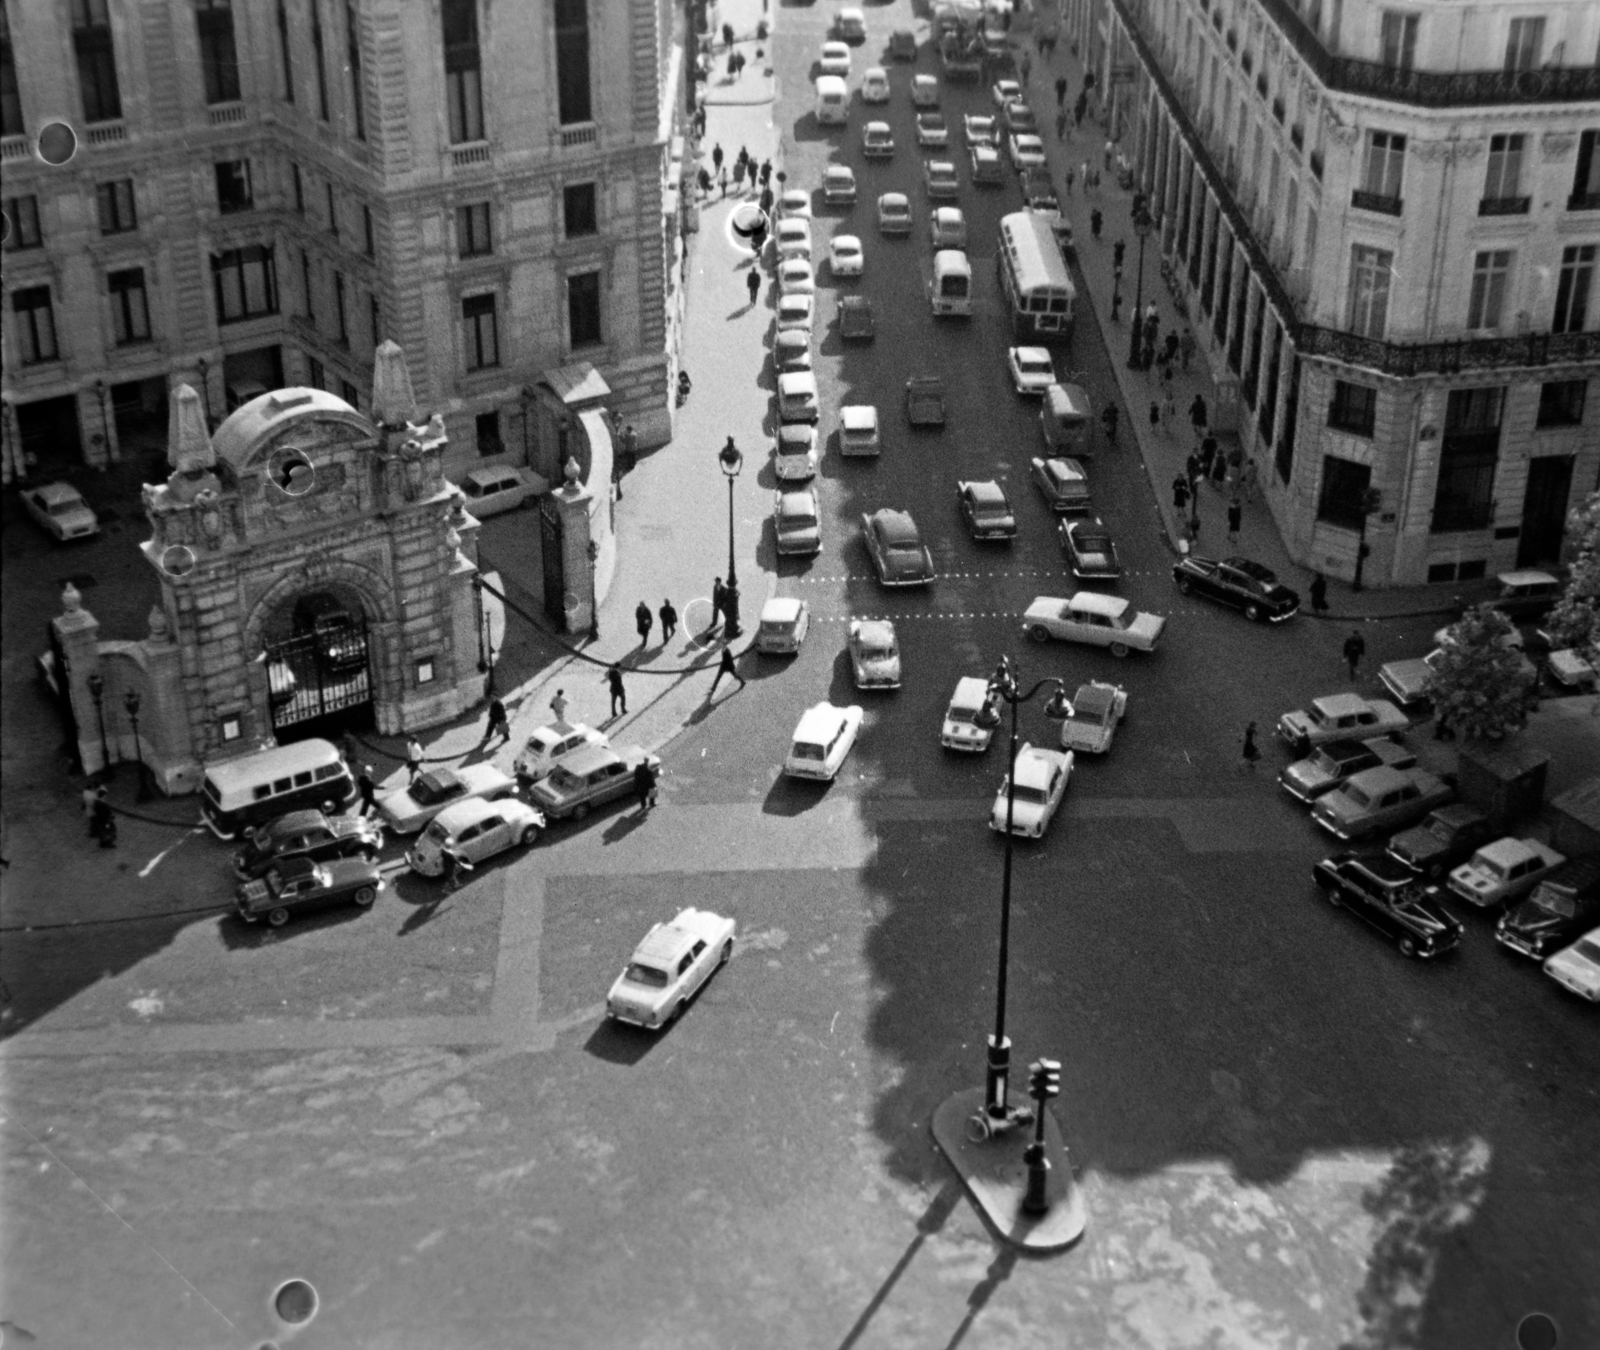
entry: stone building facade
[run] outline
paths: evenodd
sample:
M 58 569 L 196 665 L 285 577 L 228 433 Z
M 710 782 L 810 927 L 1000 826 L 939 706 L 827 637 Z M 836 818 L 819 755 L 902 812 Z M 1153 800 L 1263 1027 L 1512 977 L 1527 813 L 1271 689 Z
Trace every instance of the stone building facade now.
M 1101 0 L 1090 56 L 1111 99 L 1112 128 L 1134 159 L 1177 290 L 1221 392 L 1220 421 L 1237 428 L 1292 557 L 1303 565 L 1373 585 L 1451 582 L 1559 560 L 1567 510 L 1600 482 L 1600 293 L 1593 289 L 1600 231 L 1600 7 L 1578 0 L 1479 8 L 1432 0 L 1395 8 L 1364 0 Z

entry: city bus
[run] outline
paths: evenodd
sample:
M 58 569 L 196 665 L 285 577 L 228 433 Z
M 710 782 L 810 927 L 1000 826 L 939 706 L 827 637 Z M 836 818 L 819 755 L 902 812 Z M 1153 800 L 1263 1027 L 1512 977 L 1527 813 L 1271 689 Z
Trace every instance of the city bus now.
M 997 265 L 1001 286 L 1011 313 L 1013 331 L 1019 342 L 1059 343 L 1070 340 L 1075 316 L 1076 290 L 1048 218 L 1036 212 L 1024 211 L 1004 216 L 1000 221 Z

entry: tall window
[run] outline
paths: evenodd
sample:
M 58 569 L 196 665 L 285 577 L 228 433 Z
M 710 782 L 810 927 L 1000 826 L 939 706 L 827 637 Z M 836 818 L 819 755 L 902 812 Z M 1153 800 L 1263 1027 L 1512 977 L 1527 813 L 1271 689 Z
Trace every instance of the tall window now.
M 310 28 L 318 103 L 318 116 L 323 121 L 329 120 L 325 43 L 318 0 L 310 0 Z
M 108 273 L 107 282 L 112 311 L 114 337 L 118 346 L 148 341 L 151 335 L 144 272 L 141 267 Z
M 596 184 L 591 182 L 566 186 L 563 191 L 563 218 L 566 238 L 572 238 L 596 234 L 598 230 Z
M 375 238 L 374 219 L 370 206 L 363 204 L 362 209 L 363 232 L 364 238 L 364 251 L 367 257 L 375 258 Z
M 348 346 L 348 330 L 345 283 L 343 275 L 335 270 L 334 277 L 337 329 L 337 338 L 340 343 Z
M 269 246 L 252 246 L 212 255 L 212 267 L 218 323 L 234 322 L 277 313 L 278 303 L 274 253 Z
M 309 321 L 315 322 L 313 273 L 311 260 L 307 251 L 302 248 L 300 256 L 304 315 Z
M 1408 71 L 1413 68 L 1418 22 L 1418 15 L 1385 10 L 1381 19 L 1381 61 L 1383 65 Z
M 1371 466 L 1331 455 L 1325 457 L 1317 514 L 1318 519 L 1342 528 L 1359 529 L 1363 521 L 1367 490 L 1370 486 Z
M 324 364 L 318 359 L 311 356 L 308 360 L 308 383 L 313 389 L 326 390 L 326 374 Z
M 231 0 L 195 0 L 196 15 L 206 102 L 212 104 L 237 101 L 241 95 Z
M 291 164 L 293 193 L 295 209 L 298 214 L 305 215 L 304 181 L 301 167 L 297 164 Z
M 475 439 L 480 456 L 491 456 L 503 453 L 505 448 L 500 431 L 500 421 L 498 412 L 492 411 L 475 415 Z
M 1584 331 L 1597 249 L 1595 244 L 1567 246 L 1563 251 L 1552 328 L 1557 333 Z
M 292 106 L 296 101 L 294 75 L 287 6 L 287 0 L 276 0 L 276 20 L 284 86 L 284 100 Z
M 456 215 L 458 250 L 459 257 L 466 258 L 490 255 L 493 251 L 491 227 L 490 203 L 484 202 L 457 207 Z
M 570 342 L 572 348 L 600 344 L 603 340 L 601 316 L 600 272 L 594 271 L 569 276 L 567 280 Z
M 234 160 L 215 163 L 215 173 L 219 210 L 224 213 L 236 212 L 252 208 L 253 196 L 249 160 Z
M 1577 163 L 1573 186 L 1568 202 L 1569 210 L 1591 210 L 1600 209 L 1600 130 L 1584 130 L 1580 136 Z
M 1536 425 L 1540 428 L 1562 427 L 1582 425 L 1588 381 L 1583 379 L 1542 383 Z
M 1377 391 L 1375 387 L 1336 380 L 1329 410 L 1328 425 L 1333 428 L 1367 438 L 1374 436 Z
M 73 40 L 85 121 L 92 124 L 121 118 L 120 96 L 107 0 L 71 0 Z
M 1512 255 L 1510 250 L 1479 251 L 1476 255 L 1469 304 L 1467 327 L 1474 330 L 1494 330 L 1500 327 Z
M 17 79 L 14 55 L 9 30 L 9 20 L 4 8 L 0 6 L 0 135 L 10 136 L 23 134 L 24 126 L 19 84 Z
M 1445 430 L 1441 445 L 1440 465 L 1431 525 L 1433 533 L 1487 528 L 1493 514 L 1493 490 L 1504 390 L 1500 387 L 1452 390 L 1448 398 Z
M 1511 203 L 1520 200 L 1520 179 L 1525 140 L 1524 134 L 1491 135 L 1489 145 L 1488 166 L 1483 196 L 1485 203 Z M 1480 214 L 1494 213 L 1493 207 L 1487 213 L 1480 207 Z
M 96 189 L 99 229 L 103 236 L 133 231 L 137 228 L 135 203 L 132 179 L 120 179 L 98 184 Z
M 589 61 L 589 38 L 586 0 L 554 0 L 558 98 L 558 120 L 563 125 L 592 121 Z
M 381 320 L 381 312 L 379 300 L 375 295 L 369 295 L 369 319 L 371 343 L 375 349 L 382 341 Z
M 1387 309 L 1393 258 L 1392 252 L 1362 245 L 1353 245 L 1348 302 L 1348 328 L 1357 335 L 1380 340 L 1385 336 Z
M 18 342 L 23 364 L 34 364 L 57 360 L 59 356 L 50 290 L 47 285 L 20 289 L 12 294 Z
M 42 234 L 39 218 L 37 197 L 33 195 L 5 198 L 4 207 L 5 217 L 9 227 L 5 233 L 4 247 L 6 251 L 18 251 L 42 246 Z
M 1510 19 L 1504 67 L 1507 72 L 1536 69 L 1539 65 L 1542 52 L 1545 20 L 1542 16 Z
M 358 25 L 355 0 L 345 0 L 347 59 L 351 80 L 354 136 L 359 140 L 365 140 L 364 87 Z
M 1397 212 L 1401 198 L 1406 140 L 1404 135 L 1372 131 L 1369 135 L 1361 189 L 1356 194 L 1356 204 L 1374 209 L 1389 209 Z
M 481 68 L 475 0 L 442 0 L 441 7 L 450 138 L 453 145 L 480 141 L 485 138 L 482 101 Z
M 333 183 L 330 179 L 325 181 L 326 207 L 329 233 L 336 238 L 340 235 L 340 227 L 337 206 L 337 197 Z
M 464 323 L 467 366 L 469 371 L 499 366 L 496 297 L 492 294 L 465 297 L 462 303 L 462 314 Z

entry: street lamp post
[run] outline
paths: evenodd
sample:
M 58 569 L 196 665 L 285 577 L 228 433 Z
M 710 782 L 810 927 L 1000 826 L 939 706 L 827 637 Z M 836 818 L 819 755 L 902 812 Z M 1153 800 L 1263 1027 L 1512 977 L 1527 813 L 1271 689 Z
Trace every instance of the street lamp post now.
M 141 707 L 141 699 L 137 690 L 129 689 L 125 695 L 124 705 L 130 720 L 135 747 L 138 773 L 137 784 L 137 800 L 141 802 L 149 801 L 151 794 L 148 783 L 147 768 L 142 756 L 142 745 L 140 740 L 138 715 Z
M 1130 325 L 1131 334 L 1129 355 L 1127 364 L 1130 369 L 1139 370 L 1143 368 L 1141 352 L 1143 315 L 1142 286 L 1142 275 L 1145 241 L 1154 225 L 1148 210 L 1141 205 L 1133 214 L 1132 224 L 1138 238 L 1139 246 L 1136 280 L 1136 297 Z
M 480 577 L 474 576 L 472 584 L 477 596 L 479 610 L 478 631 L 479 654 L 477 667 L 479 672 L 487 675 L 485 691 L 491 698 L 495 693 L 495 681 L 494 676 L 495 656 L 491 618 L 484 599 L 483 583 Z
M 1377 489 L 1369 487 L 1363 491 L 1360 502 L 1360 521 L 1356 564 L 1352 587 L 1352 591 L 1361 592 L 1364 588 L 1363 576 L 1365 560 L 1370 551 L 1366 541 L 1367 528 L 1370 515 L 1379 509 L 1382 501 L 1381 492 Z
M 718 457 L 719 464 L 727 479 L 729 492 L 728 501 L 729 547 L 725 605 L 726 624 L 725 634 L 728 639 L 736 639 L 742 635 L 739 617 L 740 598 L 736 573 L 734 509 L 734 481 L 741 471 L 743 458 L 731 435 Z
M 102 748 L 102 759 L 101 770 L 102 774 L 108 774 L 110 765 L 109 747 L 104 717 L 103 702 L 105 684 L 102 674 L 94 672 L 87 677 L 86 683 L 96 708 L 99 729 Z

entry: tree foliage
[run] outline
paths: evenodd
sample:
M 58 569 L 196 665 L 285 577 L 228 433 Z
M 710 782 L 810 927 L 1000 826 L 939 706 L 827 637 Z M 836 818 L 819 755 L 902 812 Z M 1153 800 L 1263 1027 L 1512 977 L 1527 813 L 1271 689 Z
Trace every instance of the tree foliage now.
M 1498 738 L 1525 725 L 1532 681 L 1522 650 L 1507 643 L 1517 632 L 1509 617 L 1488 605 L 1480 605 L 1470 610 L 1449 630 L 1431 680 L 1431 692 L 1437 718 L 1459 735 L 1469 738 Z
M 1553 650 L 1575 649 L 1593 664 L 1600 659 L 1600 492 L 1591 493 L 1583 505 L 1574 509 L 1568 518 L 1568 532 L 1577 549 L 1566 589 L 1543 626 Z

